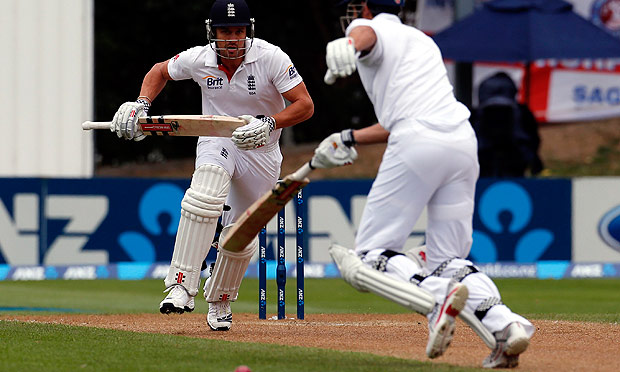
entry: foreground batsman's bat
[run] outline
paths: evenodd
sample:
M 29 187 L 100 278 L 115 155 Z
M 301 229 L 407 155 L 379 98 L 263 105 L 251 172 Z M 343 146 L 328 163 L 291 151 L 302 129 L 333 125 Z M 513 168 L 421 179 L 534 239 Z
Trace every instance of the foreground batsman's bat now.
M 271 219 L 281 209 L 296 195 L 299 190 L 307 185 L 310 181 L 306 177 L 314 168 L 309 162 L 291 174 L 286 176 L 276 184 L 274 188 L 266 193 L 251 205 L 237 220 L 231 229 L 226 235 L 220 247 L 229 251 L 238 252 L 244 249 L 255 237 L 259 232 Z
M 213 115 L 168 115 L 166 116 L 147 116 L 138 118 L 138 122 L 144 134 L 156 136 L 201 136 L 224 137 L 230 137 L 235 129 L 246 124 L 244 120 L 239 118 L 233 117 Z M 105 129 L 110 130 L 111 122 L 95 122 L 87 121 L 82 124 L 82 130 L 101 129 Z

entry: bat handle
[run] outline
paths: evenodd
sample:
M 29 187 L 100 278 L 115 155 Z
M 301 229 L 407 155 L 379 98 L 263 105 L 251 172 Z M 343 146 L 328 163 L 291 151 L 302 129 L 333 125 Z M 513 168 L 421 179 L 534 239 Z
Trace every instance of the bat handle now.
M 291 175 L 291 179 L 298 181 L 302 181 L 308 176 L 311 171 L 315 169 L 311 164 L 311 162 L 307 162 L 301 167 L 297 170 Z
M 327 70 L 325 75 L 324 77 L 324 81 L 327 85 L 331 85 L 335 83 L 337 78 L 337 76 L 333 74 L 330 70 Z
M 111 122 L 100 122 L 86 121 L 82 123 L 82 129 L 84 130 L 99 129 L 105 129 L 110 130 L 110 128 L 112 124 Z

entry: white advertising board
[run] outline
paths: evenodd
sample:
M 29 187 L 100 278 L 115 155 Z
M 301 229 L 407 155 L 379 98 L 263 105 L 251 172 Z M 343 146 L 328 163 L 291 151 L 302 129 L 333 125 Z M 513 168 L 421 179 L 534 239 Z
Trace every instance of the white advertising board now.
M 586 177 L 584 178 L 574 178 L 573 183 L 573 207 L 572 232 L 573 242 L 572 259 L 574 263 L 599 262 L 620 263 L 620 179 L 616 178 L 596 177 Z

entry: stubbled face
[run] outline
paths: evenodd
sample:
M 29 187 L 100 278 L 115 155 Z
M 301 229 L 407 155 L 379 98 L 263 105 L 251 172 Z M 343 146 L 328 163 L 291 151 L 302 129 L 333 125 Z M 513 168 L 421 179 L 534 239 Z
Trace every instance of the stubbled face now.
M 215 28 L 215 37 L 218 50 L 222 56 L 222 57 L 230 59 L 235 59 L 243 57 L 246 52 L 246 33 L 247 31 L 245 26 L 228 26 L 224 27 L 219 27 Z

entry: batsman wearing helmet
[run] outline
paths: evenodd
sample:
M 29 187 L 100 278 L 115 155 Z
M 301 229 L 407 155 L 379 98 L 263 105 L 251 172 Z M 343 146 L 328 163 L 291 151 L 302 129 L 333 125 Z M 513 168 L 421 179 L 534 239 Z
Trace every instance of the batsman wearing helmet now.
M 167 61 L 155 64 L 145 77 L 137 101 L 124 103 L 114 117 L 112 129 L 120 137 L 141 141 L 144 137 L 136 123 L 138 116 L 145 116 L 151 104 L 169 80 L 193 79 L 202 89 L 202 114 L 235 116 L 243 118 L 248 124 L 237 128 L 231 138 L 202 137 L 198 139 L 195 169 L 190 186 L 181 202 L 181 216 L 169 270 L 164 282 L 167 295 L 160 304 L 161 313 L 180 313 L 192 311 L 200 282 L 201 266 L 209 251 L 216 232 L 217 220 L 221 217 L 223 229 L 220 235 L 221 241 L 240 214 L 276 183 L 280 175 L 282 157 L 278 142 L 282 128 L 291 126 L 310 118 L 313 113 L 313 103 L 304 83 L 287 54 L 277 47 L 265 41 L 254 37 L 254 21 L 244 0 L 215 0 L 206 23 L 208 44 L 183 51 Z M 229 330 L 232 323 L 231 301 L 236 301 L 241 282 L 250 260 L 257 248 L 258 242 L 256 238 L 244 249 L 235 253 L 220 249 L 210 277 L 204 285 L 204 295 L 209 305 L 207 323 L 212 330 Z M 291 105 L 285 106 L 285 98 Z M 225 204 L 231 207 L 225 210 Z
M 427 315 L 429 322 L 429 338 L 426 351 L 430 358 L 441 356 L 450 344 L 455 327 L 455 318 L 458 314 L 480 334 L 493 351 L 483 362 L 484 368 L 517 367 L 519 356 L 528 346 L 535 329 L 528 320 L 512 312 L 502 301 L 496 285 L 467 258 L 471 248 L 475 187 L 479 172 L 476 136 L 468 120 L 471 113 L 454 96 L 439 49 L 433 40 L 417 29 L 402 24 L 397 15 L 405 0 L 369 0 L 365 1 L 348 1 L 347 15 L 342 19 L 346 27 L 346 36 L 328 43 L 326 53 L 327 71 L 325 82 L 330 84 L 357 71 L 372 103 L 379 123 L 359 130 L 346 130 L 331 135 L 324 141 L 331 145 L 317 148 L 327 157 L 334 148 L 382 142 L 388 142 L 378 173 L 370 191 L 357 234 L 354 251 L 333 244 L 330 251 L 344 278 L 357 289 L 374 292 Z M 404 251 L 403 246 L 426 206 L 428 213 L 425 248 Z M 398 280 L 399 292 L 394 290 Z M 412 295 L 406 299 L 403 293 Z

